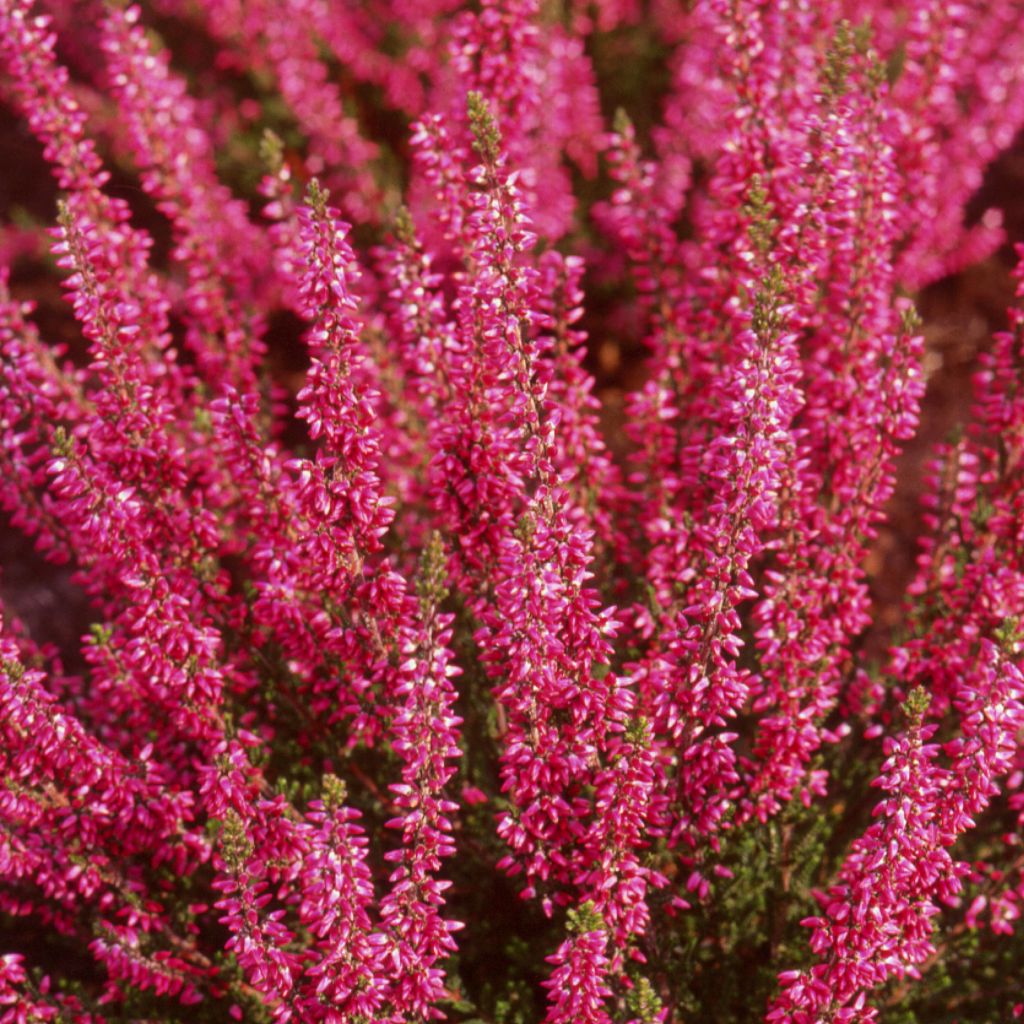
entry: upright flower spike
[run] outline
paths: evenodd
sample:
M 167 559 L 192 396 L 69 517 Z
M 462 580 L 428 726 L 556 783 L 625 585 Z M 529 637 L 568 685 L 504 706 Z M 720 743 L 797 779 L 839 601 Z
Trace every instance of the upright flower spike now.
M 502 774 L 513 810 L 501 816 L 498 829 L 512 850 L 504 865 L 514 872 L 526 870 L 526 895 L 543 894 L 545 906 L 572 898 L 559 890 L 571 883 L 584 899 L 599 901 L 606 928 L 625 944 L 645 923 L 644 894 L 650 875 L 636 860 L 641 835 L 617 830 L 615 801 L 589 800 L 580 786 L 589 778 L 605 797 L 636 748 L 618 749 L 613 738 L 625 729 L 633 706 L 627 682 L 607 670 L 615 625 L 611 610 L 599 611 L 596 596 L 586 584 L 593 535 L 581 525 L 556 466 L 562 409 L 549 389 L 545 350 L 552 343 L 534 328 L 539 306 L 534 275 L 521 261 L 532 240 L 513 179 L 506 171 L 500 133 L 484 97 L 471 92 L 468 110 L 479 164 L 466 174 L 437 151 L 424 161 L 431 169 L 445 168 L 437 200 L 469 205 L 459 245 L 468 270 L 455 298 L 456 340 L 444 366 L 452 397 L 451 412 L 435 441 L 435 493 L 458 552 L 456 578 L 482 624 L 475 637 L 507 719 Z M 578 981 L 579 992 L 604 993 L 608 965 L 621 966 L 620 952 L 583 958 L 578 963 L 592 972 Z M 634 774 L 641 801 L 649 780 L 641 769 Z
M 582 1024 L 608 1024 L 612 1019 L 605 1008 L 606 1000 L 612 993 L 603 980 L 608 970 L 607 946 L 608 940 L 603 919 L 591 903 L 586 903 L 579 908 L 569 910 L 569 924 L 570 938 L 547 960 L 556 966 L 551 978 L 544 983 L 550 992 L 551 1003 L 547 1021 L 578 1021 Z
M 622 546 L 611 521 L 612 509 L 624 500 L 618 471 L 609 458 L 598 429 L 592 377 L 582 368 L 584 334 L 573 326 L 581 316 L 583 260 L 548 251 L 539 262 L 536 325 L 544 333 L 538 342 L 537 373 L 551 404 L 559 407 L 558 429 L 552 437 L 556 473 L 571 492 L 574 511 L 585 528 L 596 529 L 606 551 Z M 412 215 L 403 210 L 394 245 L 381 250 L 380 258 L 390 289 L 389 324 L 400 343 L 401 364 L 420 397 L 415 410 L 426 437 L 439 427 L 451 389 L 446 366 L 459 344 L 441 288 L 445 277 L 435 271 L 430 253 L 418 237 Z M 447 125 L 441 120 L 425 122 L 417 133 L 417 158 L 436 190 L 437 215 L 460 253 L 461 226 L 470 209 L 467 195 L 458 180 L 458 151 L 452 153 Z
M 395 708 L 390 729 L 392 748 L 402 762 L 402 781 L 391 785 L 398 816 L 387 824 L 401 831 L 401 846 L 384 857 L 395 866 L 389 878 L 390 889 L 380 903 L 381 921 L 391 947 L 386 958 L 391 973 L 390 1002 L 400 1011 L 429 1016 L 439 1016 L 434 1005 L 445 996 L 444 971 L 436 965 L 457 950 L 453 935 L 463 924 L 443 918 L 444 893 L 452 884 L 437 877 L 443 859 L 455 854 L 451 816 L 459 807 L 447 797 L 447 788 L 462 754 L 458 744 L 461 719 L 455 713 L 456 693 L 451 679 L 460 673 L 450 650 L 452 616 L 442 613 L 438 607 L 445 597 L 445 553 L 439 535 L 434 534 L 425 549 L 420 570 L 415 603 L 410 602 L 399 638 L 399 656 L 403 659 L 391 685 L 391 702 Z
M 88 404 L 82 393 L 79 374 L 66 364 L 59 365 L 64 349 L 46 346 L 28 317 L 32 311 L 31 304 L 18 302 L 10 295 L 7 268 L 0 268 L 0 451 L 0 504 L 11 517 L 12 525 L 34 539 L 38 549 L 55 561 L 68 562 L 73 554 L 67 533 L 41 488 L 44 483 L 54 432 L 60 423 L 76 423 L 88 414 Z
M 190 615 L 189 604 L 197 595 L 196 565 L 218 545 L 213 513 L 183 501 L 183 491 L 200 466 L 187 466 L 180 438 L 176 436 L 174 393 L 142 342 L 140 307 L 126 298 L 110 265 L 115 255 L 85 215 L 73 209 L 74 195 L 64 211 L 55 250 L 73 274 L 69 279 L 75 311 L 94 347 L 93 369 L 108 385 L 96 395 L 96 410 L 86 444 L 65 436 L 49 466 L 54 494 L 60 499 L 65 523 L 77 532 L 78 557 L 85 562 L 96 583 L 111 584 L 122 604 L 112 606 L 136 641 L 126 648 L 131 665 L 146 673 L 155 659 L 169 674 L 153 672 L 146 685 L 159 704 L 165 701 L 185 728 L 203 730 L 211 725 L 203 711 L 179 705 L 182 692 L 209 711 L 219 704 L 223 675 L 213 664 L 218 632 Z M 178 560 L 162 566 L 154 549 L 163 545 L 176 554 Z M 182 665 L 199 658 L 191 674 L 171 667 L 177 656 Z M 135 442 L 130 448 L 122 444 L 125 435 Z M 123 673 L 111 664 L 115 678 Z
M 888 794 L 875 809 L 876 823 L 856 842 L 840 873 L 840 881 L 818 897 L 823 913 L 802 922 L 812 930 L 811 950 L 824 961 L 805 972 L 791 971 L 781 973 L 782 991 L 766 1015 L 766 1021 L 808 1024 L 840 1019 L 849 1024 L 868 1024 L 878 1013 L 865 1005 L 865 994 L 892 974 L 900 975 L 928 956 L 929 919 L 938 910 L 929 900 L 936 886 L 948 876 L 951 865 L 939 828 L 938 811 L 949 777 L 936 763 L 939 746 L 927 742 L 937 728 L 922 721 L 929 702 L 925 692 L 917 689 L 908 700 L 909 727 L 896 740 L 886 740 L 886 760 L 875 783 Z
M 260 74 L 272 74 L 280 95 L 309 139 L 310 151 L 306 163 L 308 173 L 326 180 L 343 196 L 346 214 L 363 223 L 379 219 L 383 199 L 372 169 L 378 147 L 364 136 L 357 120 L 348 113 L 344 99 L 318 49 L 316 3 L 305 0 L 256 0 L 242 4 L 236 0 L 218 0 L 195 7 L 180 0 L 161 0 L 162 7 L 182 17 L 197 17 L 208 32 L 234 53 L 234 61 Z
M 298 204 L 297 183 L 285 156 L 284 143 L 276 133 L 268 129 L 261 140 L 259 153 L 265 172 L 258 189 L 266 204 L 263 209 L 263 216 L 271 222 L 266 232 L 274 246 L 272 260 L 279 292 L 284 305 L 301 314 L 301 300 L 297 292 L 301 278 L 300 256 L 301 240 L 296 208 Z
M 961 719 L 961 737 L 946 745 L 945 752 L 950 758 L 955 785 L 945 804 L 944 827 L 952 834 L 960 833 L 974 826 L 976 818 L 1000 791 L 999 780 L 1018 766 L 1021 728 L 1024 723 L 1024 676 L 1015 661 L 1022 654 L 1018 620 L 1004 622 L 995 642 L 983 641 L 980 646 L 980 668 L 978 681 L 972 685 L 964 685 L 957 694 L 954 702 Z
M 734 431 L 714 439 L 702 465 L 715 490 L 703 519 L 695 524 L 692 535 L 703 555 L 689 597 L 697 630 L 682 626 L 690 616 L 683 612 L 678 627 L 678 649 L 686 658 L 685 674 L 673 696 L 669 725 L 684 751 L 678 783 L 678 797 L 684 809 L 677 827 L 714 828 L 725 810 L 730 782 L 736 777 L 735 754 L 728 745 L 734 734 L 720 733 L 701 738 L 707 728 L 722 725 L 741 708 L 750 692 L 750 678 L 737 664 L 739 619 L 735 606 L 754 594 L 749 566 L 778 520 L 778 503 L 786 464 L 794 450 L 789 424 L 799 405 L 792 334 L 788 334 L 783 307 L 781 275 L 769 275 L 747 326 L 736 339 L 742 355 L 723 383 L 723 407 L 735 421 Z
M 314 181 L 310 188 L 308 204 L 299 209 L 305 270 L 301 295 L 304 312 L 313 325 L 308 339 L 314 356 L 305 386 L 299 394 L 299 416 L 309 424 L 310 436 L 315 440 L 322 438 L 324 455 L 316 464 L 314 472 L 320 478 L 336 463 L 342 475 L 329 489 L 341 517 L 348 522 L 354 544 L 366 552 L 375 550 L 390 520 L 389 500 L 381 495 L 377 470 L 380 459 L 379 437 L 374 429 L 376 392 L 368 389 L 367 366 L 352 313 L 356 306 L 348 280 L 359 277 L 354 256 L 345 238 L 349 227 L 338 220 L 338 212 L 326 206 L 326 198 Z
M 299 208 L 295 235 L 304 268 L 294 292 L 310 325 L 307 337 L 314 361 L 299 397 L 299 413 L 318 445 L 314 458 L 293 459 L 285 467 L 275 448 L 266 449 L 251 429 L 252 399 L 229 394 L 214 404 L 214 421 L 234 464 L 246 468 L 246 519 L 255 535 L 248 555 L 255 573 L 253 611 L 257 623 L 280 643 L 298 677 L 313 684 L 307 694 L 329 725 L 357 714 L 351 740 L 372 739 L 383 727 L 376 686 L 401 614 L 402 599 L 386 573 L 369 564 L 392 518 L 391 498 L 383 494 L 379 475 L 381 439 L 376 418 L 375 372 L 364 353 L 350 285 L 360 273 L 345 238 L 348 228 L 327 205 L 325 193 L 313 185 L 309 203 Z M 339 680 L 331 664 L 351 666 L 350 678 Z
M 300 919 L 315 937 L 314 963 L 304 968 L 302 1012 L 305 1019 L 331 1021 L 339 1014 L 350 1013 L 370 1017 L 381 1013 L 389 980 L 389 969 L 384 961 L 385 941 L 383 934 L 374 930 L 370 915 L 374 894 L 367 858 L 368 841 L 363 828 L 357 823 L 358 812 L 346 805 L 345 785 L 334 775 L 324 777 L 322 798 L 312 804 L 307 816 L 309 824 L 309 853 L 304 859 L 299 881 L 302 900 L 299 910 Z
M 383 726 L 373 666 L 387 660 L 387 643 L 397 610 L 392 589 L 380 585 L 375 572 L 354 546 L 350 524 L 330 501 L 314 502 L 313 471 L 308 460 L 295 460 L 291 474 L 277 444 L 264 445 L 253 425 L 260 404 L 255 396 L 240 397 L 230 391 L 211 405 L 211 424 L 229 466 L 241 483 L 238 523 L 248 541 L 238 549 L 250 578 L 246 628 L 255 642 L 279 652 L 285 674 L 281 694 L 290 707 L 297 701 L 307 702 L 309 729 L 299 742 L 305 748 L 329 735 L 338 737 L 337 726 L 345 722 L 345 743 L 352 746 L 378 739 Z M 264 712 L 276 717 L 279 709 L 275 687 L 268 694 Z
M 427 249 L 459 263 L 466 259 L 463 247 L 467 237 L 465 222 L 471 209 L 463 182 L 462 166 L 471 159 L 472 145 L 464 140 L 457 123 L 438 113 L 427 113 L 414 124 L 411 143 L 414 148 L 414 161 L 418 172 L 417 181 L 422 182 L 422 192 L 413 192 L 410 204 L 413 214 L 423 214 L 417 220 Z
M 455 124 L 462 118 L 465 93 L 480 92 L 505 128 L 504 152 L 519 170 L 518 184 L 538 232 L 552 240 L 561 237 L 570 228 L 574 205 L 570 177 L 562 159 L 567 155 L 592 175 L 601 138 L 600 108 L 588 59 L 578 41 L 566 36 L 558 24 L 541 25 L 541 6 L 538 0 L 484 0 L 480 10 L 464 14 L 456 24 L 450 50 L 455 75 L 448 76 L 450 115 Z M 434 109 L 443 109 L 443 100 L 435 96 Z
M 262 264 L 264 245 L 242 206 L 217 179 L 211 140 L 200 123 L 195 104 L 179 78 L 170 73 L 166 53 L 154 53 L 140 25 L 139 7 L 109 7 L 102 23 L 102 41 L 111 91 L 125 120 L 133 158 L 142 171 L 142 185 L 173 223 L 177 245 L 175 255 L 190 279 L 185 298 L 189 327 L 187 345 L 195 352 L 205 380 L 215 388 L 226 382 L 245 392 L 257 391 L 256 369 L 263 352 L 261 315 L 267 297 L 261 295 L 267 274 Z
M 232 936 L 225 948 L 234 953 L 247 978 L 272 1007 L 275 1024 L 287 1024 L 295 1016 L 295 976 L 299 969 L 299 957 L 283 949 L 294 937 L 280 921 L 280 912 L 263 913 L 262 909 L 269 901 L 263 866 L 268 851 L 256 849 L 251 823 L 235 810 L 229 810 L 223 822 L 218 861 L 219 876 L 214 886 L 222 895 L 215 906 L 224 913 L 220 920 L 230 929 Z
M 742 576 L 770 539 L 781 480 L 778 475 L 795 448 L 789 425 L 801 402 L 794 338 L 783 322 L 795 321 L 792 301 L 803 268 L 781 232 L 799 191 L 795 182 L 802 157 L 803 89 L 808 89 L 807 12 L 800 4 L 780 10 L 761 4 L 715 5 L 712 12 L 734 90 L 727 145 L 719 157 L 711 183 L 711 201 L 699 214 L 704 237 L 693 261 L 707 269 L 683 288 L 682 246 L 660 225 L 657 200 L 624 120 L 617 125 L 616 168 L 623 185 L 618 197 L 622 209 L 611 218 L 628 232 L 637 263 L 637 278 L 652 308 L 652 380 L 630 402 L 630 430 L 641 447 L 633 480 L 639 493 L 641 530 L 648 551 L 645 572 L 657 610 L 639 608 L 636 621 L 641 636 L 652 638 L 634 672 L 644 713 L 650 716 L 657 741 L 676 748 L 685 708 L 670 710 L 675 698 L 662 690 L 695 673 L 686 685 L 718 690 L 697 666 L 687 664 L 691 633 L 705 632 L 717 646 L 717 633 L 734 634 L 739 623 L 732 605 L 754 595 Z M 757 435 L 761 449 L 748 467 L 767 460 L 752 476 L 710 465 L 711 457 L 747 459 L 746 446 Z M 773 306 L 780 325 L 760 339 L 750 333 L 753 295 L 766 311 Z M 706 607 L 693 586 L 726 587 L 729 597 Z M 735 567 L 725 539 L 733 531 L 745 531 L 743 550 Z M 733 509 L 727 493 L 737 479 L 746 480 L 751 492 Z M 720 699 L 737 711 L 748 693 L 748 681 Z M 788 46 L 798 59 L 781 66 L 778 53 Z M 722 561 L 722 580 L 701 566 Z M 716 658 L 729 663 L 737 656 L 724 648 Z M 722 775 L 723 789 L 730 784 L 731 769 Z M 757 525 L 743 521 L 753 510 Z
M 669 764 L 674 764 L 675 835 L 693 848 L 700 835 L 717 828 L 730 805 L 739 776 L 736 755 L 730 744 L 737 734 L 718 731 L 743 707 L 751 692 L 750 673 L 738 665 L 740 620 L 736 606 L 755 595 L 750 569 L 778 526 L 786 469 L 797 447 L 790 425 L 801 403 L 789 292 L 795 285 L 777 265 L 758 282 L 748 281 L 749 267 L 766 258 L 778 225 L 768 193 L 756 175 L 738 229 L 747 265 L 715 286 L 740 292 L 720 299 L 722 320 L 736 330 L 731 356 L 712 381 L 707 413 L 718 426 L 705 440 L 691 442 L 680 454 L 682 473 L 668 468 L 666 479 L 702 481 L 686 490 L 701 492 L 683 516 L 664 501 L 653 531 L 652 576 L 656 595 L 664 564 L 667 606 L 654 625 L 655 643 L 635 672 L 643 710 L 650 715 Z M 744 309 L 739 296 L 749 287 L 754 309 Z M 730 161 L 721 171 L 726 181 L 735 173 Z M 682 565 L 670 558 L 672 552 L 682 553 Z
M 435 877 L 443 858 L 452 853 L 449 816 L 456 807 L 444 795 L 459 753 L 452 678 L 449 618 L 437 610 L 438 593 L 419 601 L 379 551 L 391 518 L 390 500 L 381 494 L 379 424 L 350 284 L 360 273 L 345 238 L 347 229 L 315 183 L 299 213 L 299 237 L 304 259 L 297 294 L 310 325 L 307 338 L 314 356 L 298 409 L 319 446 L 314 460 L 294 460 L 295 483 L 275 474 L 273 460 L 253 449 L 245 431 L 245 408 L 233 400 L 217 403 L 216 416 L 223 430 L 238 434 L 238 458 L 253 469 L 261 499 L 278 526 L 260 539 L 256 565 L 263 569 L 253 610 L 261 625 L 280 637 L 295 667 L 314 676 L 306 697 L 323 704 L 329 723 L 367 706 L 367 740 L 374 743 L 386 735 L 402 766 L 402 781 L 392 786 L 401 842 L 385 856 L 394 866 L 380 908 L 380 927 L 359 940 L 369 959 L 352 965 L 364 981 L 378 973 L 379 981 L 351 990 L 330 981 L 329 965 L 348 955 L 329 943 L 334 921 L 325 917 L 323 961 L 297 982 L 296 1007 L 306 1000 L 309 1014 L 321 996 L 338 1000 L 338 1006 L 392 1007 L 395 1012 L 427 1014 L 444 993 L 443 972 L 436 964 L 454 948 L 450 934 L 458 925 L 440 916 L 446 883 Z M 428 573 L 435 592 L 443 558 Z M 313 922 L 314 905 L 304 896 L 303 911 Z M 348 669 L 340 680 L 336 675 L 339 665 Z
M 898 444 L 913 435 L 923 386 L 921 341 L 912 307 L 894 298 L 896 281 L 892 263 L 898 237 L 897 176 L 887 138 L 893 115 L 885 96 L 879 66 L 865 35 L 840 22 L 825 54 L 820 106 L 808 132 L 819 171 L 811 183 L 810 202 L 823 212 L 817 225 L 802 230 L 802 254 L 812 271 L 805 277 L 812 294 L 803 296 L 798 314 L 806 324 L 804 404 L 797 452 L 787 485 L 790 495 L 780 544 L 759 605 L 755 608 L 761 680 L 754 708 L 762 714 L 751 774 L 756 795 L 743 812 L 766 816 L 797 793 L 806 801 L 824 785 L 821 775 L 805 779 L 803 767 L 822 740 L 821 723 L 835 701 L 841 671 L 853 641 L 870 621 L 862 563 L 893 486 L 893 467 Z
M 129 225 L 129 206 L 123 199 L 110 197 L 102 190 L 109 178 L 85 129 L 86 115 L 71 93 L 68 71 L 55 58 L 56 39 L 45 16 L 30 17 L 31 2 L 5 0 L 0 6 L 0 57 L 9 72 L 16 101 L 24 113 L 30 128 L 42 145 L 60 187 L 69 191 L 68 204 L 75 217 L 81 216 L 103 236 L 103 247 L 110 258 L 106 268 L 115 291 L 130 297 L 138 332 L 137 343 L 159 359 L 161 376 L 186 421 L 192 414 L 187 399 L 190 375 L 167 355 L 168 302 L 164 287 L 147 263 L 152 239 Z
M 544 985 L 549 991 L 548 1022 L 560 1024 L 581 1021 L 604 1024 L 612 1019 L 606 1008 L 606 998 L 612 995 L 608 980 L 621 977 L 627 959 L 644 960 L 632 947 L 646 933 L 651 915 L 647 903 L 648 888 L 668 885 L 667 880 L 642 862 L 641 851 L 649 845 L 652 833 L 661 834 L 661 829 L 650 828 L 648 822 L 661 817 L 652 806 L 658 790 L 649 725 L 641 719 L 628 724 L 624 736 L 609 741 L 608 766 L 596 779 L 594 822 L 580 845 L 589 852 L 575 882 L 587 899 L 568 913 L 569 936 L 547 960 L 556 967 Z
M 903 121 L 891 137 L 902 178 L 901 206 L 908 211 L 907 230 L 896 266 L 898 280 L 914 289 L 987 257 L 1004 238 L 999 210 L 987 210 L 976 225 L 965 225 L 958 211 L 981 186 L 986 167 L 997 153 L 1008 146 L 1024 122 L 1024 77 L 1020 70 L 1021 41 L 1014 27 L 1022 14 L 1018 3 L 989 5 L 975 0 L 954 6 L 925 0 L 908 5 L 898 36 L 886 10 L 872 12 L 882 27 L 888 23 L 888 57 L 896 72 L 892 94 Z
M 512 512 L 519 505 L 525 482 L 536 474 L 542 482 L 548 456 L 544 436 L 539 437 L 543 391 L 532 383 L 533 344 L 528 335 L 532 290 L 530 273 L 514 264 L 515 255 L 531 242 L 514 189 L 500 164 L 500 143 L 496 127 L 481 96 L 473 94 L 469 113 L 476 126 L 478 153 L 483 162 L 471 174 L 480 189 L 467 225 L 464 246 L 475 272 L 462 287 L 456 303 L 458 351 L 453 352 L 446 369 L 454 401 L 442 433 L 435 438 L 435 492 L 457 545 L 471 595 L 481 586 L 485 572 L 498 572 L 491 585 L 502 615 L 514 614 L 512 624 L 481 608 L 490 621 L 479 641 L 489 662 L 496 661 L 515 631 L 523 630 L 522 615 L 540 613 L 545 602 L 538 592 L 534 609 L 525 594 L 540 582 L 530 580 L 534 559 L 550 546 L 547 521 L 556 510 L 553 501 L 538 491 L 522 527 L 513 531 Z M 518 667 L 502 688 L 499 699 L 517 704 L 509 727 L 530 737 L 527 748 L 538 752 L 545 714 L 537 706 L 537 697 L 519 692 L 518 676 L 538 670 L 555 678 L 561 674 L 556 665 L 516 644 Z M 547 570 L 554 600 L 564 586 L 557 563 Z M 549 817 L 546 827 L 566 827 L 557 813 Z M 525 699 L 533 710 L 517 707 Z M 550 742 L 552 757 L 559 747 Z
M 101 224 L 90 219 L 85 209 L 87 203 L 80 194 L 73 194 L 60 207 L 58 228 L 54 232 L 53 252 L 62 268 L 72 271 L 65 281 L 68 297 L 95 355 L 93 367 L 100 376 L 106 375 L 108 387 L 95 397 L 97 415 L 129 432 L 137 432 L 150 443 L 139 452 L 138 460 L 151 459 L 144 471 L 152 472 L 161 459 L 169 459 L 168 449 L 177 443 L 172 433 L 175 420 L 173 381 L 156 359 L 171 343 L 166 329 L 154 338 L 147 337 L 147 312 L 131 298 L 118 264 L 125 252 L 110 241 Z M 119 454 L 129 480 L 141 470 L 139 465 L 131 466 L 126 453 Z M 145 274 L 145 250 L 140 245 L 136 256 L 139 275 Z
M 798 1022 L 841 1019 L 859 1023 L 877 1020 L 877 1011 L 865 1005 L 867 994 L 890 977 L 912 976 L 934 951 L 932 918 L 939 912 L 935 901 L 952 902 L 969 865 L 956 861 L 948 851 L 961 834 L 974 827 L 976 817 L 1000 789 L 997 780 L 1012 768 L 1024 717 L 1024 677 L 1008 657 L 1018 654 L 1012 626 L 1001 641 L 1011 650 L 986 641 L 981 646 L 982 677 L 978 690 L 966 685 L 955 700 L 961 723 L 959 736 L 944 746 L 951 766 L 942 769 L 936 762 L 939 747 L 925 742 L 937 727 L 922 724 L 929 701 L 923 690 L 914 690 L 906 703 L 912 720 L 908 731 L 896 741 L 886 741 L 887 760 L 876 784 L 891 794 L 874 809 L 878 821 L 858 840 L 840 872 L 839 883 L 818 897 L 824 914 L 803 922 L 812 929 L 811 949 L 825 960 L 807 972 L 785 972 L 779 977 L 784 989 L 765 1019 Z
M 424 1014 L 443 993 L 443 973 L 432 965 L 455 947 L 448 933 L 455 926 L 439 917 L 444 885 L 435 876 L 442 858 L 452 853 L 447 815 L 456 808 L 443 795 L 453 771 L 450 761 L 461 755 L 456 742 L 458 719 L 453 715 L 454 691 L 450 682 L 449 620 L 437 611 L 437 592 L 418 602 L 405 592 L 405 582 L 384 563 L 371 570 L 365 560 L 377 550 L 391 517 L 388 499 L 380 496 L 376 468 L 380 458 L 372 399 L 359 382 L 360 349 L 345 280 L 346 269 L 354 264 L 336 216 L 314 185 L 302 216 L 307 266 L 302 293 L 313 328 L 314 362 L 300 396 L 300 415 L 310 423 L 312 436 L 322 435 L 324 457 L 336 463 L 334 500 L 344 497 L 337 487 L 348 482 L 354 576 L 370 580 L 355 593 L 369 614 L 367 624 L 376 638 L 370 645 L 395 645 L 400 662 L 398 670 L 382 669 L 389 698 L 393 749 L 404 763 L 402 783 L 393 786 L 400 815 L 392 824 L 402 829 L 401 847 L 387 855 L 396 866 L 391 876 L 392 890 L 381 903 L 382 922 L 393 944 L 392 970 L 396 972 L 388 997 L 397 1008 Z M 430 586 L 436 592 L 443 556 L 424 568 Z M 372 664 L 383 652 L 374 652 L 368 660 L 371 675 L 382 672 Z

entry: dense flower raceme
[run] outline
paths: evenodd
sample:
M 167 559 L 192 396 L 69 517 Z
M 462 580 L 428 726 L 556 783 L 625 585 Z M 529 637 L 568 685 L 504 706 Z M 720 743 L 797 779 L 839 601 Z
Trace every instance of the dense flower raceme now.
M 0 210 L 0 505 L 22 550 L 0 583 L 0 1022 L 392 1022 L 434 1019 L 602 1024 L 705 1019 L 867 1023 L 898 1003 L 909 1020 L 1006 1019 L 1020 1008 L 985 981 L 1020 953 L 1024 874 L 1024 476 L 1024 260 L 1007 325 L 978 360 L 973 409 L 956 436 L 937 444 L 924 480 L 918 558 L 901 603 L 872 593 L 888 503 L 901 491 L 901 447 L 917 437 L 930 360 L 912 292 L 991 253 L 1002 241 L 999 212 L 968 209 L 986 167 L 1024 123 L 1021 4 L 781 0 L 432 2 L 0 0 L 0 98 L 24 163 L 25 208 Z

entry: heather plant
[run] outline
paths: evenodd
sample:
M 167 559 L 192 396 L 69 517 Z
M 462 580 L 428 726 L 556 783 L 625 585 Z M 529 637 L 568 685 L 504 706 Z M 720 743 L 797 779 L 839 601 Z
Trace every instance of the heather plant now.
M 765 0 L 417 0 L 146 0 L 0 0 L 0 128 L 11 141 L 0 205 L 0 504 L 9 559 L 0 594 L 0 1024 L 315 1024 L 449 1020 L 484 1024 L 1002 1022 L 1024 1015 L 1014 976 L 1024 959 L 1024 249 L 978 196 L 986 171 L 1024 126 L 1024 3 Z M 1013 260 L 1006 315 L 973 365 L 973 392 L 950 435 L 937 436 L 926 414 L 937 358 L 918 310 L 949 275 L 980 264 L 996 277 Z M 912 570 L 891 566 L 897 509 L 911 508 Z

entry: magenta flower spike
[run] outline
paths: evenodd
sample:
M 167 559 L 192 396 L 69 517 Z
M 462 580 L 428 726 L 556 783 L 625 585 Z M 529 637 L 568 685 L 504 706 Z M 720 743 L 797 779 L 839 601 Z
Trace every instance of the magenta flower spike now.
M 660 1024 L 1012 1021 L 1024 1015 L 1013 981 L 1024 905 L 1024 242 L 1015 202 L 1024 111 L 1024 3 L 1004 1 L 618 0 L 359 0 L 0 0 L 0 1024 L 423 1024 Z

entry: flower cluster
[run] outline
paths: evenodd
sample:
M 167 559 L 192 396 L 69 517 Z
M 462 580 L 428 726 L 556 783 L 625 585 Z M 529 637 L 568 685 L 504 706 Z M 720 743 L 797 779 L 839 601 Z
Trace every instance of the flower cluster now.
M 909 1020 L 1002 1019 L 1020 1008 L 986 981 L 1021 952 L 1024 878 L 1024 245 L 1005 322 L 975 361 L 974 401 L 953 438 L 936 438 L 922 413 L 938 355 L 927 347 L 925 287 L 981 260 L 996 273 L 1003 216 L 975 199 L 986 168 L 1024 126 L 1024 4 L 823 0 L 365 1 L 0 0 L 0 129 L 24 157 L 24 206 L 0 205 L 0 543 L 16 554 L 0 589 L 0 1024 L 166 1021 L 355 1024 L 430 1020 L 620 1024 L 712 1020 L 866 1024 L 898 1002 Z M 899 601 L 877 590 L 892 505 L 918 503 L 916 562 Z M 922 483 L 913 452 L 932 446 Z

